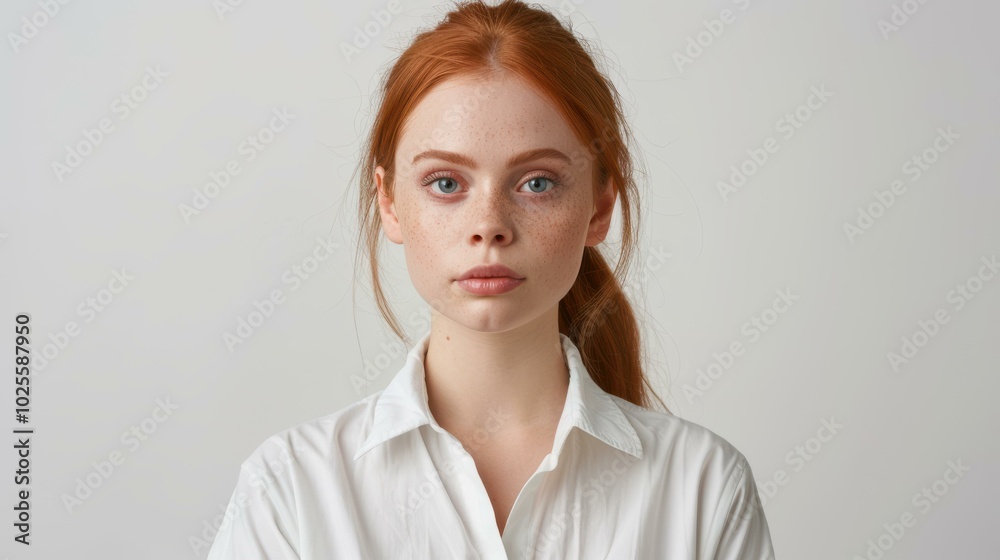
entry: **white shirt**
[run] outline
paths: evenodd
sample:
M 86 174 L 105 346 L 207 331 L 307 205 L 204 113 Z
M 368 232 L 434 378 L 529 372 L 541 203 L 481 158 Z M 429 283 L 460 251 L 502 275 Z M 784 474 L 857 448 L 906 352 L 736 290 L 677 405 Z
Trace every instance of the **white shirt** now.
M 383 390 L 331 414 L 289 428 L 268 438 L 244 461 L 224 518 L 207 560 L 226 560 L 577 559 L 757 560 L 774 558 L 770 535 L 750 466 L 739 450 L 709 429 L 666 413 L 645 409 L 603 391 L 586 371 L 578 349 L 566 335 L 560 334 L 570 376 L 568 394 L 551 449 L 515 499 L 501 537 L 491 504 L 473 460 L 460 441 L 438 425 L 428 408 L 423 362 L 429 339 L 427 332 L 408 353 L 406 363 Z

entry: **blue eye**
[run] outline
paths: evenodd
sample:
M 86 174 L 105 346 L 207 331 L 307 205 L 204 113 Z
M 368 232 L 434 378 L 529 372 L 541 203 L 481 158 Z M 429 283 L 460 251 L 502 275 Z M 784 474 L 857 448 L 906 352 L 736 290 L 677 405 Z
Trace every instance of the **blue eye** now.
M 440 171 L 431 174 L 420 183 L 424 186 L 430 185 L 433 191 L 442 194 L 454 194 L 459 188 L 459 184 L 454 178 L 446 172 Z M 531 192 L 540 196 L 550 194 L 561 182 L 556 177 L 546 174 L 540 174 L 532 177 L 525 181 L 522 185 L 526 185 Z M 544 181 L 550 182 L 550 188 L 545 189 Z M 435 190 L 434 186 L 438 186 L 441 190 Z
M 450 194 L 458 189 L 458 184 L 453 178 L 449 177 L 442 177 L 440 178 L 432 179 L 429 181 L 435 185 L 440 186 L 445 194 Z M 443 185 L 450 183 L 450 186 L 445 186 Z
M 547 181 L 552 184 L 553 189 L 559 183 L 553 178 L 543 175 L 538 175 L 530 179 L 525 183 L 532 192 L 539 194 L 544 194 L 553 190 L 551 188 L 546 191 L 535 191 L 533 186 L 537 181 L 542 180 Z

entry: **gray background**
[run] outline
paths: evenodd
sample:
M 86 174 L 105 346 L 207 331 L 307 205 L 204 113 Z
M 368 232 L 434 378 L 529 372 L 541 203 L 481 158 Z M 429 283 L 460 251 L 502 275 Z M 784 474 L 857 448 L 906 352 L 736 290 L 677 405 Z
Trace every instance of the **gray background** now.
M 644 228 L 630 291 L 646 326 L 651 377 L 673 411 L 726 437 L 748 457 L 763 496 L 778 558 L 874 558 L 880 536 L 886 558 L 982 558 L 993 549 L 1000 453 L 996 400 L 1000 323 L 1000 276 L 977 281 L 982 262 L 1000 254 L 998 159 L 1000 52 L 994 39 L 1000 5 L 983 1 L 856 0 L 837 2 L 770 0 L 653 3 L 569 1 L 549 4 L 602 51 L 601 61 L 625 98 L 641 149 Z M 34 356 L 52 357 L 32 372 L 32 547 L 13 544 L 14 437 L 3 453 L 4 553 L 11 558 L 205 558 L 193 539 L 211 535 L 232 493 L 241 462 L 266 436 L 334 411 L 384 387 L 401 364 L 404 350 L 379 319 L 366 281 L 352 300 L 357 185 L 348 183 L 370 115 L 370 100 L 380 72 L 419 29 L 436 22 L 449 5 L 405 0 L 386 25 L 371 23 L 388 2 L 244 2 L 221 16 L 211 0 L 158 2 L 70 2 L 16 48 L 10 38 L 43 8 L 34 0 L 4 2 L 0 25 L 8 43 L 0 50 L 2 194 L 0 205 L 0 314 L 4 363 L 13 363 L 14 315 L 31 313 Z M 399 318 L 413 338 L 427 330 L 428 307 L 410 287 L 401 247 L 387 243 L 385 278 Z M 179 209 L 233 158 L 242 168 L 200 214 L 185 220 Z M 286 297 L 248 339 L 230 349 L 223 338 L 276 288 Z M 52 166 L 106 117 L 115 127 L 72 172 L 58 174 Z M 779 147 L 736 192 L 723 198 L 717 186 L 771 137 Z M 238 148 L 282 107 L 295 116 L 251 162 Z M 63 501 L 116 450 L 125 460 L 71 511 Z M 946 317 L 908 362 L 894 368 L 888 357 L 938 313 Z M 339 247 L 294 289 L 282 275 L 307 261 L 322 237 Z M 731 22 L 687 63 L 676 59 L 725 8 Z M 348 60 L 342 49 L 368 24 L 375 37 Z M 875 191 L 889 191 L 894 180 L 907 190 L 880 213 Z M 778 120 L 797 110 L 809 119 L 788 138 Z M 869 206 L 878 216 L 857 236 L 844 231 Z M 153 90 L 136 90 L 149 66 L 167 73 Z M 15 429 L 12 379 L 3 391 L 5 424 Z M 784 313 L 771 312 L 777 289 L 799 297 Z M 757 338 L 742 327 L 756 315 L 775 321 Z M 945 152 L 934 148 L 939 128 L 958 135 Z M 115 295 L 107 290 L 122 267 L 133 279 Z M 825 87 L 833 96 L 807 110 L 812 87 Z M 746 350 L 724 369 L 722 352 L 739 341 Z M 132 92 L 143 99 L 126 114 L 115 100 Z M 893 537 L 887 529 L 909 513 L 915 524 Z M 936 160 L 916 178 L 913 156 Z M 970 301 L 952 293 L 960 283 L 978 291 Z M 106 297 L 100 311 L 86 312 L 87 298 Z M 177 406 L 169 416 L 156 411 L 158 398 Z M 883 33 L 879 20 L 891 22 L 895 5 L 899 27 Z M 946 470 L 958 461 L 970 469 L 957 479 Z M 825 421 L 842 425 L 832 437 L 820 429 Z M 135 425 L 146 440 L 121 439 Z M 914 499 L 926 487 L 936 501 Z

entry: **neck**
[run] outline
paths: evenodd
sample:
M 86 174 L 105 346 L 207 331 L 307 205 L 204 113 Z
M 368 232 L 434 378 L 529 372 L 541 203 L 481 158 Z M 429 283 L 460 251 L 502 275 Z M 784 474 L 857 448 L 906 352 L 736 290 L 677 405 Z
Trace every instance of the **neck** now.
M 569 374 L 559 338 L 557 306 L 536 321 L 501 333 L 471 331 L 434 313 L 424 366 L 429 408 L 439 425 L 464 443 L 489 438 L 520 438 L 540 431 L 554 431 L 563 410 L 568 390 Z

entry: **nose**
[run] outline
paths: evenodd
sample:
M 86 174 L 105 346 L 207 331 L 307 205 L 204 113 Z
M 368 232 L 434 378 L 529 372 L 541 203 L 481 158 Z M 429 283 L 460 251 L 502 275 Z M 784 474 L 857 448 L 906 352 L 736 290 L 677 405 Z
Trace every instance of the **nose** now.
M 471 204 L 473 217 L 470 240 L 473 245 L 486 244 L 506 245 L 511 243 L 513 239 L 512 218 L 511 207 L 502 186 L 498 185 L 494 188 L 485 188 L 472 197 L 474 199 Z

